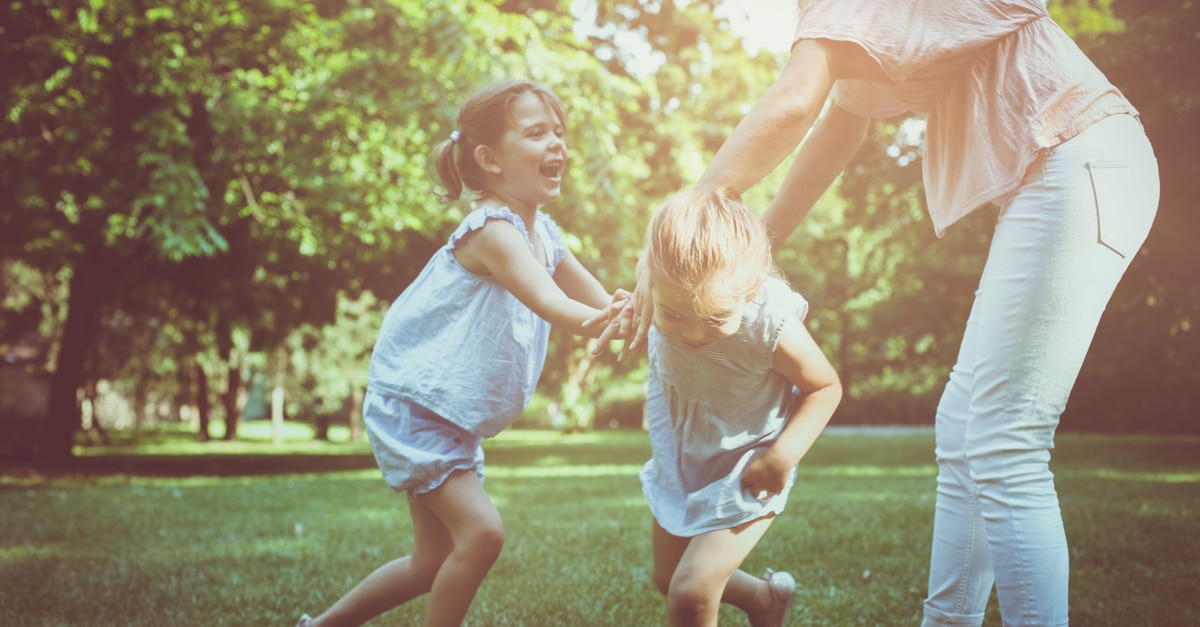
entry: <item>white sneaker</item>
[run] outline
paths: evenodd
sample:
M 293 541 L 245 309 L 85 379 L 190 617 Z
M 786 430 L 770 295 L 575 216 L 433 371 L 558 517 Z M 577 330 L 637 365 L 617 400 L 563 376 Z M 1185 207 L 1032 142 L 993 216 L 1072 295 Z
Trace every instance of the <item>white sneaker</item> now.
M 299 621 L 295 627 L 311 627 L 313 620 L 309 615 L 305 614 L 300 617 Z
M 787 616 L 790 612 L 796 589 L 796 583 L 793 577 L 787 572 L 777 572 L 767 569 L 763 577 L 768 586 L 771 603 L 768 611 L 756 617 L 747 615 L 750 627 L 784 627 Z

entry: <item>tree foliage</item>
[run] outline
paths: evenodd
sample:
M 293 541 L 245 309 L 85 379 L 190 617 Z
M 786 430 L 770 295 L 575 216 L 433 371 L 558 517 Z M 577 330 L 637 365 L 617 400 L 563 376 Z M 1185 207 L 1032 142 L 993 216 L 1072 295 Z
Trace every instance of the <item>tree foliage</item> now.
M 79 422 L 78 390 L 99 377 L 109 381 L 144 414 L 149 406 L 192 404 L 211 394 L 232 438 L 249 381 L 282 368 L 294 416 L 335 412 L 362 382 L 371 326 L 466 212 L 469 202 L 441 206 L 434 199 L 428 153 L 452 131 L 456 109 L 472 90 L 503 77 L 527 77 L 550 85 L 566 103 L 571 161 L 562 199 L 547 208 L 567 233 L 569 245 L 609 289 L 629 286 L 648 215 L 665 196 L 692 183 L 736 123 L 772 81 L 783 60 L 770 52 L 750 52 L 719 11 L 720 0 L 437 0 L 320 0 L 230 0 L 226 2 L 102 0 L 63 4 L 46 0 L 3 1 L 0 10 L 0 262 L 0 349 L 22 337 L 40 336 L 54 381 L 45 435 L 35 447 L 48 457 L 66 457 Z M 974 215 L 936 242 L 925 213 L 920 177 L 921 122 L 902 118 L 876 122 L 866 145 L 777 259 L 813 307 L 810 325 L 849 385 L 844 421 L 925 422 L 956 349 L 991 227 L 985 211 Z M 1200 225 L 1190 202 L 1198 182 L 1193 109 L 1200 96 L 1196 74 L 1181 71 L 1181 59 L 1195 58 L 1200 22 L 1190 2 L 1051 2 L 1050 10 L 1138 107 L 1161 161 L 1164 192 L 1158 223 L 1114 299 L 1063 423 L 1114 428 L 1189 428 L 1200 348 L 1193 331 L 1200 293 L 1189 274 L 1198 262 L 1188 238 Z M 604 391 L 644 377 L 643 364 L 589 358 L 583 339 L 558 332 L 540 388 L 578 422 L 588 424 Z M 786 164 L 745 196 L 755 209 L 766 207 Z M 1144 389 L 1113 402 L 1112 388 Z
M 1109 304 L 1063 420 L 1065 425 L 1091 429 L 1134 431 L 1148 429 L 1195 432 L 1200 411 L 1200 398 L 1195 391 L 1200 383 L 1200 318 L 1200 284 L 1193 274 L 1200 265 L 1200 251 L 1193 242 L 1193 235 L 1200 232 L 1200 211 L 1193 200 L 1200 192 L 1200 149 L 1195 140 L 1200 134 L 1196 113 L 1200 105 L 1200 76 L 1187 65 L 1200 56 L 1200 8 L 1193 3 L 1168 0 L 1137 2 L 1114 0 L 1095 3 L 1112 18 L 1092 21 L 1106 26 L 1074 33 L 1081 45 L 1138 110 L 1159 161 L 1161 188 L 1159 209 L 1147 242 L 1133 261 Z

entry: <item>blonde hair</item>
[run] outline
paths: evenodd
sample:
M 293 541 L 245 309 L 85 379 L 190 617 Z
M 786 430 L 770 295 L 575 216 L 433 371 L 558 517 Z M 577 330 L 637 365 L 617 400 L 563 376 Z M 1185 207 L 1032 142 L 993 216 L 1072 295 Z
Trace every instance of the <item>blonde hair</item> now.
M 514 100 L 526 93 L 533 93 L 553 110 L 566 131 L 566 120 L 562 103 L 554 93 L 540 84 L 521 80 L 506 80 L 489 85 L 478 90 L 463 104 L 457 116 L 454 139 L 445 139 L 434 149 L 434 165 L 445 192 L 438 194 L 438 199 L 445 204 L 459 199 L 465 188 L 481 193 L 487 178 L 473 156 L 478 145 L 496 145 L 506 129 L 510 108 Z
M 779 275 L 772 261 L 770 240 L 760 219 L 741 202 L 720 194 L 685 191 L 672 196 L 658 209 L 649 226 L 643 258 L 652 284 L 659 281 L 667 282 L 692 295 L 697 312 L 714 313 L 734 303 L 752 298 L 768 277 Z

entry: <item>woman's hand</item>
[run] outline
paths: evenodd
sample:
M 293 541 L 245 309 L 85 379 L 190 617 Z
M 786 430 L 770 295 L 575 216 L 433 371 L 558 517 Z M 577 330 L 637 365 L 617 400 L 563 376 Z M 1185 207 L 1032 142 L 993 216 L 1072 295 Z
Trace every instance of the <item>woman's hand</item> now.
M 749 464 L 743 474 L 741 481 L 742 488 L 755 498 L 761 500 L 774 496 L 782 492 L 786 485 L 790 475 L 791 470 L 796 464 L 774 446 L 766 450 Z

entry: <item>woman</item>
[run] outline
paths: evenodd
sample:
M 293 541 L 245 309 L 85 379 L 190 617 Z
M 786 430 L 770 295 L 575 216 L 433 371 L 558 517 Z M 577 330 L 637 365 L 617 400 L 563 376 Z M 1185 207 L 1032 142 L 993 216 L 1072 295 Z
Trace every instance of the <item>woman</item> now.
M 1157 163 L 1133 107 L 1050 18 L 1040 0 L 809 0 L 801 6 L 794 47 L 783 71 L 721 148 L 695 187 L 737 196 L 769 173 L 808 135 L 764 219 L 777 246 L 792 231 L 861 145 L 870 119 L 912 111 L 928 115 L 924 176 L 928 207 L 938 235 L 962 216 L 990 202 L 1000 206 L 997 226 L 959 352 L 936 414 L 937 500 L 925 625 L 979 625 L 994 582 L 1004 624 L 1067 625 L 1068 551 L 1049 460 L 1056 427 L 1105 305 L 1153 222 L 1159 195 Z M 632 346 L 639 344 L 649 323 L 648 300 L 638 293 Z

